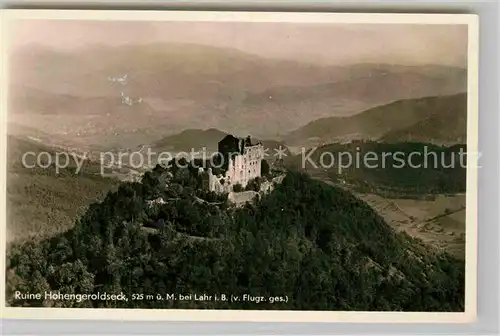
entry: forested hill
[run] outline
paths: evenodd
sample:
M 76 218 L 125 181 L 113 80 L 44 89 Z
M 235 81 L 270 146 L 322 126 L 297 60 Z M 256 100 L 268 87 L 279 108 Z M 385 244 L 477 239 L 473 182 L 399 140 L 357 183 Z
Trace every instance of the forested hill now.
M 7 140 L 7 209 L 7 242 L 23 240 L 39 239 L 63 232 L 72 227 L 75 219 L 84 212 L 86 207 L 97 200 L 102 200 L 109 190 L 115 190 L 118 186 L 118 181 L 100 175 L 100 164 L 88 160 L 78 162 L 82 164 L 80 172 L 76 174 L 77 165 L 72 154 L 68 154 L 68 161 L 63 157 L 58 157 L 60 163 L 57 170 L 55 164 L 57 149 L 29 139 L 8 135 Z M 36 165 L 36 155 L 43 153 L 47 155 L 40 155 L 40 165 L 47 165 L 46 169 Z M 28 155 L 24 165 L 22 156 L 26 153 L 33 153 L 33 156 Z M 68 164 L 67 168 L 60 167 Z
M 194 177 L 187 168 L 168 173 L 160 166 L 145 175 L 141 183 L 123 183 L 116 192 L 110 192 L 103 202 L 92 205 L 71 231 L 40 243 L 26 243 L 15 248 L 9 256 L 7 300 L 14 306 L 128 307 L 149 308 L 195 308 L 340 310 L 464 311 L 464 264 L 445 254 L 438 253 L 408 236 L 396 233 L 366 204 L 347 192 L 311 179 L 305 175 L 289 172 L 283 182 L 271 193 L 242 208 L 230 207 L 225 198 L 201 192 Z M 129 301 L 71 301 L 13 300 L 13 290 L 35 293 L 51 290 L 66 293 L 125 293 Z M 132 293 L 161 294 L 165 298 L 167 294 L 225 294 L 239 296 L 240 301 L 148 300 L 132 300 Z M 167 203 L 149 206 L 146 200 L 162 197 Z M 265 298 L 258 303 L 243 299 L 243 294 Z M 270 296 L 288 297 L 286 302 L 270 303 Z
M 339 142 L 352 139 L 380 139 L 385 142 L 396 143 L 404 141 L 415 141 L 430 142 L 436 144 L 452 144 L 464 142 L 466 135 L 467 95 L 463 93 L 449 95 L 440 95 L 418 98 L 397 100 L 387 104 L 378 105 L 363 112 L 347 117 L 330 117 L 317 119 L 285 136 L 284 141 L 289 144 L 297 144 L 304 145 L 309 143 L 311 139 L 317 139 L 321 143 Z
M 447 147 L 434 145 L 430 143 L 412 142 L 388 143 L 369 141 L 355 141 L 343 144 L 335 143 L 312 149 L 306 153 L 285 158 L 285 162 L 287 166 L 335 181 L 339 179 L 347 183 L 354 191 L 378 194 L 388 197 L 401 197 L 418 198 L 428 195 L 464 193 L 466 189 L 466 160 L 467 148 L 465 144 L 459 144 Z

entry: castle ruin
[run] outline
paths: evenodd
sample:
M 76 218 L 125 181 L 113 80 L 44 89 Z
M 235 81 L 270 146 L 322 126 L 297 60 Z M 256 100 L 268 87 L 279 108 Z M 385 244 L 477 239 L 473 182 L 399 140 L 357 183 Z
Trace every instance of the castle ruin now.
M 210 167 L 206 171 L 201 167 L 199 172 L 203 178 L 204 188 L 219 193 L 227 193 L 232 192 L 235 185 L 240 184 L 244 189 L 251 180 L 261 176 L 261 164 L 264 157 L 264 146 L 260 143 L 252 143 L 250 136 L 245 139 L 235 137 L 232 135 L 228 135 L 218 142 L 218 153 L 216 154 L 221 163 L 221 169 L 223 173 L 215 174 Z

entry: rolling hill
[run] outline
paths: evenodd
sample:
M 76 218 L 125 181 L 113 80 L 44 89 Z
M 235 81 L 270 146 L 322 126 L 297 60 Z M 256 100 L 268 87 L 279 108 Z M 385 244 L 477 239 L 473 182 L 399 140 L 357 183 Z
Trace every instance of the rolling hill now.
M 152 96 L 174 98 L 195 95 L 198 100 L 220 98 L 237 88 L 253 91 L 280 83 L 297 83 L 301 82 L 305 85 L 332 80 L 332 74 L 324 73 L 322 66 L 313 66 L 290 61 L 282 61 L 270 60 L 233 49 L 178 43 L 153 43 L 151 44 L 114 46 L 94 45 L 72 52 L 62 52 L 39 46 L 31 46 L 17 51 L 11 58 L 12 70 L 18 75 L 13 80 L 13 84 L 45 89 L 46 91 L 61 94 L 70 94 L 91 97 L 112 94 L 124 86 L 112 84 L 107 80 L 108 76 L 127 74 L 129 79 L 127 88 L 139 96 L 148 97 Z M 309 73 L 309 79 L 300 78 Z
M 444 253 L 439 252 L 404 234 L 396 232 L 366 204 L 348 192 L 311 179 L 304 175 L 290 172 L 275 190 L 258 201 L 241 208 L 234 208 L 222 200 L 214 204 L 199 201 L 197 184 L 178 171 L 167 184 L 162 183 L 166 172 L 160 168 L 147 174 L 141 183 L 125 183 L 101 202 L 92 204 L 73 229 L 48 240 L 17 245 L 8 259 L 7 286 L 7 301 L 9 306 L 95 308 L 140 308 L 288 310 L 464 312 L 464 263 Z M 64 301 L 25 299 L 15 300 L 11 293 L 21 288 L 28 292 L 59 291 L 64 294 L 105 292 L 112 294 L 124 293 L 128 300 L 102 300 Z M 180 293 L 229 293 L 240 300 L 179 300 Z M 160 206 L 149 207 L 147 200 L 158 196 L 172 200 Z M 135 300 L 131 293 L 156 294 L 153 300 Z M 174 299 L 166 297 L 167 293 L 175 293 Z M 147 227 L 152 222 L 156 223 L 155 228 Z
M 410 67 L 405 71 L 394 71 L 389 67 L 384 72 L 374 71 L 364 67 L 367 73 L 348 76 L 337 81 L 330 83 L 304 87 L 286 87 L 272 88 L 260 93 L 248 96 L 243 103 L 252 104 L 266 103 L 283 104 L 297 104 L 309 101 L 315 101 L 333 104 L 336 100 L 357 101 L 372 105 L 379 105 L 394 101 L 396 95 L 398 100 L 405 99 L 425 97 L 437 92 L 441 95 L 455 94 L 466 90 L 466 77 L 457 79 L 460 75 L 465 76 L 466 72 L 458 70 L 450 70 L 451 76 L 435 77 L 420 73 Z
M 438 144 L 447 145 L 458 143 L 467 143 L 467 96 L 464 94 L 455 96 L 455 99 L 450 101 L 448 105 L 437 108 L 431 111 L 431 115 L 420 121 L 412 125 L 400 129 L 396 129 L 385 134 L 378 141 L 394 143 L 408 141 L 423 142 Z
M 11 70 L 14 74 L 9 89 L 12 96 L 11 119 L 21 118 L 27 126 L 48 128 L 55 115 L 59 118 L 66 131 L 72 134 L 88 134 L 86 140 L 96 144 L 110 138 L 117 144 L 133 136 L 137 140 L 136 144 L 152 142 L 162 134 L 173 134 L 188 128 L 211 128 L 230 129 L 237 133 L 252 134 L 261 138 L 272 138 L 298 128 L 316 119 L 334 116 L 345 116 L 400 99 L 457 93 L 465 91 L 466 73 L 464 69 L 435 66 L 411 66 L 368 64 L 358 64 L 342 66 L 328 66 L 262 58 L 233 49 L 174 43 L 166 44 L 132 45 L 112 47 L 97 45 L 71 52 L 61 52 L 37 46 L 18 50 L 11 56 Z M 119 102 L 121 90 L 130 96 L 143 98 L 143 103 L 131 108 L 121 106 Z M 128 74 L 127 85 L 109 82 L 108 76 L 119 76 Z
M 463 193 L 466 189 L 466 156 L 466 145 L 462 144 L 444 147 L 427 143 L 411 142 L 386 143 L 369 141 L 354 141 L 347 144 L 330 144 L 312 149 L 302 154 L 291 157 L 285 159 L 285 164 L 293 169 L 307 172 L 314 176 L 321 177 L 347 184 L 352 190 L 363 193 L 372 193 L 391 198 L 424 198 L 430 195 Z
M 464 139 L 464 120 L 466 116 L 466 93 L 453 95 L 400 100 L 386 105 L 381 105 L 350 117 L 330 117 L 316 120 L 286 135 L 284 139 L 287 144 L 318 144 L 332 142 L 340 142 L 355 139 L 366 139 L 375 140 L 380 138 L 393 141 L 407 141 L 412 133 L 416 136 L 416 142 L 420 139 L 430 139 L 438 141 L 442 139 Z
M 443 88 L 432 85 L 427 92 L 465 89 L 466 70 L 441 66 L 408 66 L 377 64 L 357 64 L 346 66 L 328 66 L 265 58 L 234 49 L 182 43 L 152 43 L 150 44 L 113 46 L 94 45 L 71 52 L 63 52 L 40 46 L 30 46 L 17 50 L 11 55 L 10 64 L 12 71 L 17 74 L 12 80 L 12 85 L 23 85 L 53 93 L 92 97 L 114 94 L 121 85 L 110 83 L 106 77 L 128 74 L 127 88 L 142 97 L 155 96 L 175 97 L 196 95 L 197 99 L 210 98 L 221 98 L 230 92 L 250 93 L 258 93 L 268 89 L 291 86 L 296 87 L 307 87 L 316 85 L 362 79 L 376 81 L 394 80 L 393 75 L 410 75 L 406 83 L 410 83 L 416 78 L 424 82 L 414 83 L 420 87 L 433 82 L 447 85 Z M 396 85 L 391 88 L 403 92 L 409 88 Z
M 8 135 L 7 144 L 8 148 L 7 187 L 7 242 L 11 243 L 21 241 L 46 238 L 67 230 L 74 226 L 74 221 L 88 205 L 105 196 L 107 192 L 114 189 L 119 182 L 99 175 L 99 164 L 87 161 L 83 166 L 82 171 L 76 174 L 74 161 L 66 168 L 62 169 L 57 173 L 54 165 L 44 168 L 28 168 L 23 165 L 22 160 L 23 153 L 48 153 L 53 161 L 56 154 L 55 149 L 31 140 Z M 36 163 L 33 156 L 29 156 L 26 162 L 30 167 Z M 49 163 L 46 157 L 42 164 Z

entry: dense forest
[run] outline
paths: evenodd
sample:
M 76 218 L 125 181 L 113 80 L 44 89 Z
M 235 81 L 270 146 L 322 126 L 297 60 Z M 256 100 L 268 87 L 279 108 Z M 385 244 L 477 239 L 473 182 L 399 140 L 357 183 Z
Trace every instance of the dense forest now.
M 7 287 L 7 302 L 13 306 L 79 307 L 269 309 L 320 310 L 445 311 L 464 311 L 464 263 L 431 248 L 404 234 L 396 233 L 366 204 L 348 192 L 312 179 L 304 174 L 290 171 L 282 182 L 271 192 L 242 207 L 235 207 L 227 201 L 227 195 L 217 195 L 200 189 L 200 182 L 194 170 L 189 168 L 166 168 L 159 166 L 143 176 L 142 181 L 122 183 L 116 191 L 110 191 L 102 202 L 92 204 L 71 230 L 40 242 L 28 242 L 14 246 L 8 254 Z M 124 293 L 129 300 L 116 301 L 86 300 L 81 302 L 38 299 L 14 299 L 14 291 L 25 293 L 43 293 L 48 290 L 64 293 Z M 259 302 L 247 300 L 232 301 L 158 300 L 156 295 L 174 294 L 245 295 L 265 297 Z M 151 294 L 155 299 L 139 299 L 134 293 Z M 287 297 L 285 301 L 271 303 L 270 297 Z M 153 202 L 160 198 L 165 202 Z
M 452 194 L 465 192 L 466 186 L 466 145 L 455 145 L 449 147 L 417 142 L 402 142 L 394 144 L 370 141 L 355 141 L 345 144 L 329 144 L 286 159 L 286 164 L 293 169 L 305 171 L 314 175 L 321 175 L 334 181 L 341 180 L 349 184 L 354 191 L 380 194 L 385 197 L 404 197 L 419 198 L 424 195 L 433 194 Z
M 7 205 L 7 242 L 46 238 L 64 232 L 73 226 L 74 220 L 83 214 L 87 206 L 95 201 L 104 199 L 108 191 L 117 189 L 119 182 L 115 179 L 105 177 L 100 174 L 100 164 L 89 160 L 84 161 L 80 171 L 76 174 L 76 165 L 71 158 L 67 168 L 55 167 L 56 150 L 36 142 L 8 135 L 7 140 Z M 27 156 L 26 167 L 22 164 L 23 153 L 48 153 L 50 157 L 41 156 L 40 165 L 47 165 L 47 169 L 37 166 L 35 156 Z M 62 165 L 67 162 L 62 159 Z

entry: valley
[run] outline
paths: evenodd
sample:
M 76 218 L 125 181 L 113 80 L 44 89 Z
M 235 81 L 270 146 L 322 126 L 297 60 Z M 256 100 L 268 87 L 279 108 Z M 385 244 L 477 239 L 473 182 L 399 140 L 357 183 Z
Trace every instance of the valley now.
M 434 195 L 435 199 L 431 201 L 400 199 L 388 199 L 372 194 L 363 194 L 358 196 L 372 207 L 378 213 L 397 231 L 404 231 L 409 235 L 420 239 L 425 243 L 440 250 L 448 251 L 451 254 L 463 260 L 465 259 L 465 212 L 466 206 L 465 195 Z

